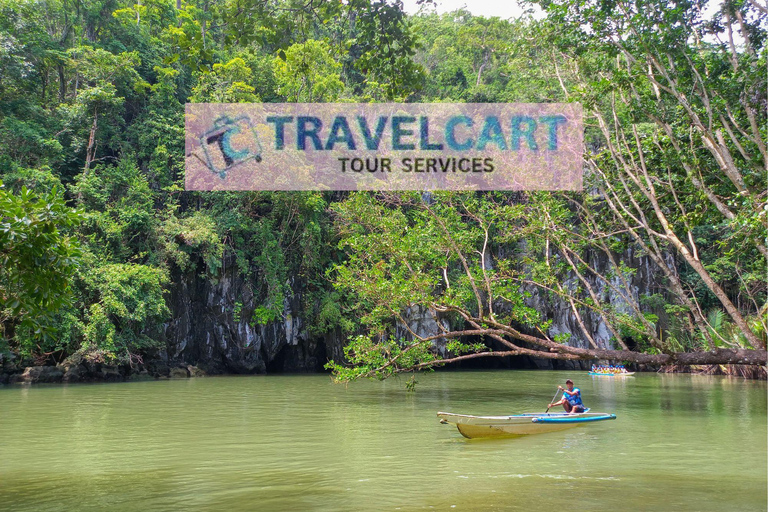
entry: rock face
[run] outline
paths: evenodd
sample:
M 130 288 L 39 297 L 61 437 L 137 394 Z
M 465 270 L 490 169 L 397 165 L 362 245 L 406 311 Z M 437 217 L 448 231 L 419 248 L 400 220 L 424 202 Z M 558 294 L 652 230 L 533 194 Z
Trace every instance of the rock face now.
M 156 358 L 134 366 L 113 366 L 75 356 L 58 366 L 28 367 L 6 362 L 0 370 L 0 384 L 13 383 L 80 382 L 172 378 L 176 379 L 228 373 L 317 372 L 329 359 L 342 360 L 344 339 L 339 331 L 322 336 L 312 336 L 302 315 L 303 282 L 297 278 L 290 279 L 286 287 L 290 292 L 284 300 L 281 319 L 264 325 L 253 325 L 249 321 L 262 299 L 255 297 L 248 279 L 237 273 L 235 264 L 229 264 L 216 282 L 193 273 L 175 275 L 169 299 L 173 319 L 164 326 L 162 337 L 166 347 Z M 553 320 L 550 334 L 571 333 L 568 343 L 573 346 L 588 347 L 589 343 L 567 302 L 547 296 L 535 288 L 528 288 L 527 304 Z M 529 357 L 476 359 L 462 363 L 465 368 L 499 368 L 588 369 L 590 361 L 562 361 Z M 658 278 L 646 259 L 627 253 L 618 256 L 627 266 L 637 270 L 631 277 L 631 295 L 635 301 L 638 296 L 659 291 Z M 437 331 L 437 321 L 449 328 L 447 323 L 429 311 L 413 308 L 403 312 L 411 331 L 423 336 L 432 335 Z M 608 347 L 611 334 L 598 314 L 583 314 L 583 322 L 599 347 Z M 620 311 L 628 307 L 625 300 L 606 283 L 590 277 L 590 284 L 599 296 Z M 584 256 L 604 274 L 609 261 L 593 254 Z M 405 328 L 399 328 L 396 336 L 407 339 L 412 336 Z M 569 287 L 578 285 L 575 275 L 562 285 Z M 663 326 L 665 321 L 663 311 L 655 311 Z M 436 347 L 443 355 L 447 354 L 444 342 Z M 503 349 L 500 343 L 494 350 Z
M 647 256 L 639 257 L 630 251 L 617 255 L 616 259 L 635 271 L 633 275 L 625 277 L 629 284 L 628 292 L 619 276 L 613 276 L 610 283 L 591 275 L 587 275 L 586 279 L 601 301 L 612 306 L 618 312 L 632 313 L 626 297 L 638 304 L 639 297 L 663 292 L 661 281 L 661 272 L 656 270 Z M 590 348 L 589 341 L 568 302 L 560 299 L 548 297 L 535 287 L 531 286 L 525 289 L 531 294 L 526 301 L 526 305 L 542 312 L 546 319 L 553 319 L 549 335 L 570 334 L 568 345 L 583 348 Z M 612 334 L 601 316 L 595 312 L 585 312 L 580 310 L 582 321 L 598 347 L 608 349 L 615 348 L 610 341 Z M 587 361 L 564 361 L 528 358 L 534 368 L 549 369 L 588 369 L 592 363 Z M 589 253 L 583 258 L 603 275 L 608 275 L 610 262 L 604 254 Z M 667 315 L 663 309 L 655 309 L 650 311 L 659 317 L 659 325 L 664 328 L 667 324 Z M 562 286 L 571 289 L 582 284 L 574 273 Z M 674 260 L 668 263 L 674 268 Z
M 322 370 L 323 365 L 330 359 L 342 357 L 343 340 L 339 332 L 320 337 L 308 334 L 306 322 L 302 316 L 302 299 L 304 284 L 301 279 L 291 277 L 286 284 L 289 293 L 283 302 L 283 311 L 279 320 L 263 325 L 252 323 L 253 311 L 262 304 L 262 299 L 253 294 L 251 281 L 239 274 L 233 261 L 227 261 L 218 280 L 205 279 L 194 272 L 174 275 L 169 304 L 173 319 L 164 326 L 162 337 L 166 344 L 166 350 L 160 354 L 164 361 L 179 361 L 196 366 L 205 373 L 245 373 L 313 372 Z
M 586 276 L 588 282 L 603 303 L 610 304 L 617 312 L 632 313 L 629 305 L 622 294 L 628 294 L 633 302 L 638 302 L 640 295 L 650 295 L 661 288 L 657 283 L 658 277 L 654 272 L 647 257 L 637 258 L 630 251 L 617 257 L 629 267 L 636 270 L 634 275 L 625 277 L 629 282 L 629 292 L 626 291 L 620 277 L 616 276 L 612 278 L 610 284 L 592 275 Z M 526 289 L 532 294 L 526 304 L 544 313 L 547 318 L 553 319 L 550 335 L 571 334 L 569 345 L 585 348 L 589 348 L 589 343 L 570 306 L 566 301 L 548 299 L 534 287 L 530 287 Z M 599 314 L 592 312 L 587 313 L 581 312 L 585 326 L 599 348 L 612 348 L 610 340 L 612 334 Z M 603 275 L 609 274 L 609 260 L 602 254 L 587 254 L 585 260 Z M 573 289 L 581 284 L 576 275 L 572 275 L 563 285 L 566 289 Z
M 163 338 L 167 349 L 161 353 L 161 359 L 171 366 L 195 365 L 205 373 L 267 373 L 320 371 L 329 359 L 342 360 L 344 340 L 339 332 L 317 337 L 308 333 L 306 320 L 302 316 L 302 297 L 304 285 L 300 278 L 292 278 L 285 284 L 290 293 L 284 300 L 281 319 L 264 325 L 255 325 L 250 322 L 254 311 L 261 303 L 261 298 L 255 296 L 247 278 L 239 275 L 233 262 L 226 262 L 220 277 L 215 283 L 194 273 L 175 275 L 170 298 L 172 320 L 164 326 Z M 553 320 L 551 334 L 570 333 L 571 337 L 568 344 L 588 348 L 588 341 L 567 302 L 545 296 L 539 289 L 529 288 L 528 305 L 544 313 L 545 317 Z M 631 294 L 635 300 L 640 294 L 652 293 L 656 286 L 656 278 L 647 260 L 628 253 L 616 256 L 628 266 L 638 270 L 631 277 Z M 490 367 L 502 366 L 525 368 L 586 369 L 590 363 L 520 357 L 513 361 L 492 361 L 479 359 L 469 364 Z M 608 347 L 611 334 L 598 314 L 585 314 L 582 319 L 599 347 Z M 420 334 L 434 334 L 437 320 L 427 311 L 405 311 L 412 330 Z M 602 280 L 590 278 L 592 287 L 601 297 L 619 310 L 628 308 L 624 299 Z M 602 271 L 610 264 L 604 256 L 591 254 L 585 256 Z M 578 285 L 576 275 L 563 285 L 570 287 Z M 169 376 L 170 369 L 154 373 L 158 376 Z M 409 334 L 402 329 L 396 335 L 408 338 Z M 444 345 L 437 348 L 445 353 Z

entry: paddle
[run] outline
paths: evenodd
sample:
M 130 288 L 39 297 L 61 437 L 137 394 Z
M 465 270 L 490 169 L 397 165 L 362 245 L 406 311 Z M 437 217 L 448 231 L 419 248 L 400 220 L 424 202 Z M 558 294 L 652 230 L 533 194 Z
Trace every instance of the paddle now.
M 557 397 L 560 391 L 560 390 L 559 386 L 558 389 L 555 394 L 553 398 L 550 402 L 550 404 L 554 402 Z M 545 412 L 545 414 L 548 414 L 548 412 L 551 407 L 552 406 L 548 406 Z

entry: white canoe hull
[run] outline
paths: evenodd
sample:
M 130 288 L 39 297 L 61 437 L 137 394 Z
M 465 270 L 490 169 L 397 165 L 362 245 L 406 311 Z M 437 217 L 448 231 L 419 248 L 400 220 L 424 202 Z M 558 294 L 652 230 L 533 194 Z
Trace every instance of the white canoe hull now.
M 519 436 L 552 432 L 564 430 L 576 427 L 585 423 L 610 419 L 615 419 L 615 415 L 600 413 L 591 413 L 587 412 L 578 414 L 556 413 L 526 413 L 518 415 L 504 416 L 476 416 L 439 412 L 436 414 L 441 422 L 455 425 L 461 434 L 467 438 L 485 438 Z

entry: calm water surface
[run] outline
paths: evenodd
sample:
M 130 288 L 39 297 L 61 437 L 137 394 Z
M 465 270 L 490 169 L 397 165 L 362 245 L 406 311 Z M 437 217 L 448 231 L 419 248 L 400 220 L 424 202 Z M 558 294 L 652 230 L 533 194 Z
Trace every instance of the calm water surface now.
M 767 436 L 766 383 L 717 377 L 645 374 L 619 379 L 560 372 L 497 371 L 493 372 L 443 372 L 420 376 L 416 393 L 405 392 L 403 380 L 333 385 L 325 375 L 228 377 L 96 385 L 0 387 L 0 511 L 214 511 L 585 510 L 766 511 L 766 442 Z M 466 440 L 452 426 L 439 424 L 434 414 L 439 410 L 472 414 L 503 414 L 544 411 L 557 386 L 570 376 L 593 411 L 617 413 L 618 420 L 582 426 L 568 431 L 504 440 Z

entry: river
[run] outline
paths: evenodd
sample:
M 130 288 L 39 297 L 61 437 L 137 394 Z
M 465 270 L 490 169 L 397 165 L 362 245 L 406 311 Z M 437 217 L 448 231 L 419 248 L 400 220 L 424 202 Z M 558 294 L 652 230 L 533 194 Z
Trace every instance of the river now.
M 646 374 L 620 378 L 590 377 L 585 372 L 479 371 L 475 372 L 437 372 L 419 376 L 415 393 L 405 391 L 405 379 L 334 385 L 326 375 L 239 376 L 109 384 L 45 386 L 0 386 L 0 511 L 283 511 L 544 510 L 765 511 L 767 490 L 767 436 L 766 383 L 723 377 Z M 616 413 L 617 420 L 590 424 L 562 432 L 499 440 L 467 440 L 452 426 L 439 424 L 434 413 L 444 411 L 481 415 L 544 411 L 558 384 L 572 377 L 592 411 Z

